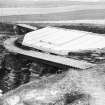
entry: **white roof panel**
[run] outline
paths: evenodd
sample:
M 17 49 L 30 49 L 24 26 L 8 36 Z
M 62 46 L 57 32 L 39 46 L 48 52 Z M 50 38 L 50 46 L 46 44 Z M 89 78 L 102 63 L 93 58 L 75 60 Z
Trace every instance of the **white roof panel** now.
M 67 52 L 76 52 L 82 50 L 91 50 L 99 48 L 103 48 L 105 45 L 105 38 L 104 36 L 100 36 L 96 34 L 89 32 L 81 31 L 77 30 L 67 29 L 52 27 L 46 27 L 41 29 L 40 29 L 29 33 L 25 35 L 24 40 L 23 38 L 23 43 L 22 43 L 23 45 L 35 48 L 46 51 L 46 52 L 50 52 L 58 54 L 62 54 L 64 55 L 69 53 Z

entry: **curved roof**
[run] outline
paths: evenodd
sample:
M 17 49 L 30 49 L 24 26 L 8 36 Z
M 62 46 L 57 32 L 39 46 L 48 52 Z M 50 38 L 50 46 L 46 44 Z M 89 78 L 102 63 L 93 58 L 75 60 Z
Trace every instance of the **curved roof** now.
M 105 47 L 105 37 L 94 33 L 82 31 L 76 30 L 65 29 L 61 28 L 53 27 L 46 27 L 41 29 L 40 29 L 29 33 L 25 35 L 24 40 L 23 38 L 23 42 L 22 44 L 26 46 L 36 48 L 34 49 L 44 50 L 42 51 L 53 53 L 62 55 L 66 55 L 70 52 L 76 52 L 84 50 L 91 50 L 100 49 Z

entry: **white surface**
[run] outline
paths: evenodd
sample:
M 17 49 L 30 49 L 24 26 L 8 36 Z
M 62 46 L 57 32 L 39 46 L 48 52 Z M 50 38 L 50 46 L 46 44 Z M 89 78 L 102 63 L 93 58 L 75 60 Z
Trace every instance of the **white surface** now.
M 80 68 L 81 69 L 85 69 L 96 66 L 96 64 L 93 64 L 85 61 L 79 60 L 74 59 L 65 57 L 66 56 L 61 56 L 50 54 L 37 51 L 27 50 L 22 49 L 14 45 L 14 42 L 19 38 L 18 37 L 14 38 L 10 38 L 5 41 L 4 40 L 4 44 L 5 48 L 9 50 L 10 52 L 17 53 L 31 57 L 36 58 L 41 60 L 41 59 L 49 62 L 47 62 L 47 63 L 51 62 L 49 63 L 54 63 L 68 66 L 73 67 Z
M 26 24 L 16 24 L 19 26 L 27 28 L 34 30 L 37 30 L 37 27 Z
M 26 46 L 27 46 L 43 50 L 49 52 L 60 54 L 64 54 L 62 55 L 68 54 L 68 52 L 73 52 L 83 50 L 92 50 L 94 49 L 101 48 L 105 47 L 105 38 L 104 36 L 100 36 L 97 34 L 96 34 L 89 32 L 75 30 L 71 30 L 59 28 L 51 27 L 47 27 L 36 31 L 31 32 L 25 35 L 24 39 L 22 44 Z

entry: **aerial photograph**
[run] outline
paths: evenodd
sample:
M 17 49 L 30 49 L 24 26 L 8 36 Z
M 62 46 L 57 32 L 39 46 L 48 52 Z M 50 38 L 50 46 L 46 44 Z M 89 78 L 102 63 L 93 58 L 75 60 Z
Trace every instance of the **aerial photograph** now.
M 0 0 L 0 105 L 105 105 L 105 0 Z

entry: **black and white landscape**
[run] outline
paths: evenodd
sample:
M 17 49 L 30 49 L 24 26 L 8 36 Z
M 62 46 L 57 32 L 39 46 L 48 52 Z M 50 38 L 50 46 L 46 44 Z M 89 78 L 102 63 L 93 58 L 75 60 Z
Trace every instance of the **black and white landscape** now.
M 31 31 L 33 31 L 24 27 L 17 26 L 17 24 L 25 24 L 30 25 L 39 29 L 43 28 L 47 26 L 51 26 L 63 28 L 68 29 L 73 29 L 80 30 L 97 34 L 101 36 L 105 36 L 105 0 L 93 0 L 89 1 L 89 0 L 84 1 L 76 0 L 48 0 L 44 1 L 40 0 L 13 0 L 15 1 L 7 0 L 0 0 L 0 91 L 0 105 L 47 105 L 51 104 L 56 105 L 62 104 L 60 105 L 105 105 L 105 48 L 92 51 L 86 51 L 75 53 L 70 53 L 66 57 L 75 59 L 80 61 L 84 61 L 97 65 L 91 68 L 85 69 L 80 69 L 73 67 L 60 67 L 56 66 L 51 63 L 50 65 L 44 62 L 38 60 L 34 60 L 29 57 L 11 52 L 4 47 L 4 41 L 9 38 L 14 37 L 21 37 L 23 38 L 26 33 Z M 26 48 L 28 47 L 21 46 L 22 39 L 17 41 L 18 46 L 25 49 L 30 50 Z

